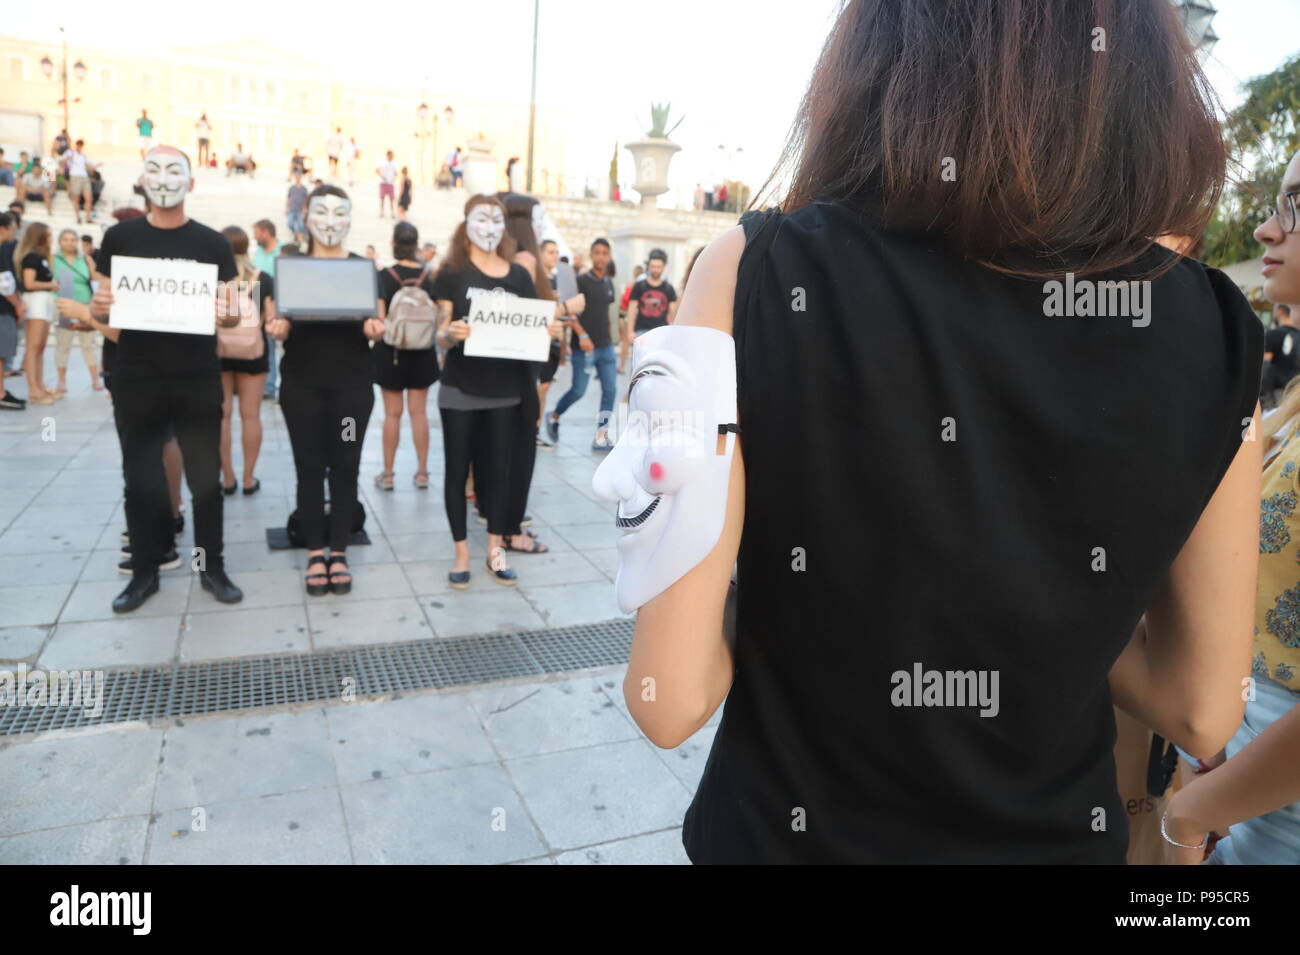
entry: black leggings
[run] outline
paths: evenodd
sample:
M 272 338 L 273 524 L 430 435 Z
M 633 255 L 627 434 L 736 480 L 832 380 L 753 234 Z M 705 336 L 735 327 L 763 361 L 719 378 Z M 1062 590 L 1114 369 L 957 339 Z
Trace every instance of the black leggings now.
M 220 483 L 221 379 L 216 374 L 185 378 L 114 379 L 112 396 L 115 421 L 121 444 L 126 491 L 125 507 L 134 574 L 155 573 L 163 556 L 174 545 L 174 521 L 161 450 L 174 429 L 184 461 L 184 472 L 192 497 L 195 543 L 203 555 L 202 569 L 215 570 L 223 568 L 223 501 Z
M 327 544 L 332 551 L 344 551 L 350 542 L 357 505 L 358 478 L 363 440 L 374 402 L 373 386 L 368 382 L 360 381 L 322 387 L 301 384 L 291 376 L 282 375 L 280 386 L 280 406 L 285 418 L 293 454 L 297 479 L 296 507 L 303 536 L 308 550 L 323 550 Z M 331 510 L 326 528 L 324 484 L 328 475 Z
M 465 487 L 472 459 L 474 467 L 475 491 L 480 510 L 488 517 L 488 533 L 505 534 L 509 507 L 509 482 L 514 423 L 518 410 L 517 406 L 473 411 L 440 408 L 444 447 L 444 498 L 448 521 L 455 542 L 467 540 Z
M 517 413 L 512 425 L 513 441 L 508 495 L 509 499 L 506 515 L 506 533 L 513 536 L 522 533 L 522 522 L 526 513 L 527 504 L 536 458 L 536 431 L 535 402 L 531 409 L 525 406 L 514 409 Z

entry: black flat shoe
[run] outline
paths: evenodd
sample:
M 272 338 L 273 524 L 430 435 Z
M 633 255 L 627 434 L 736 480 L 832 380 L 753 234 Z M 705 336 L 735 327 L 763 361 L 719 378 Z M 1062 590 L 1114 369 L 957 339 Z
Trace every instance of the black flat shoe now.
M 200 583 L 203 589 L 212 594 L 217 601 L 226 604 L 234 604 L 243 600 L 243 592 L 230 579 L 221 568 L 200 573 Z
M 350 572 L 346 570 L 339 572 L 329 570 L 329 591 L 336 595 L 344 595 L 350 592 L 352 588 L 352 580 Z M 329 558 L 329 565 L 342 564 L 347 568 L 347 561 L 344 553 L 332 552 Z
M 227 496 L 231 496 L 235 494 L 238 488 L 238 482 L 229 486 L 223 485 L 222 489 L 224 494 Z
M 134 576 L 125 589 L 113 600 L 112 608 L 115 613 L 129 613 L 139 608 L 151 596 L 159 591 L 159 577 L 157 573 Z
M 463 590 L 469 588 L 471 576 L 467 569 L 466 571 L 455 571 L 449 572 L 448 577 L 449 582 L 453 589 Z
M 256 494 L 260 489 L 260 479 L 255 479 L 252 485 L 248 485 L 246 484 L 241 493 L 245 496 L 250 496 Z
M 512 569 L 505 565 L 504 549 L 499 547 L 490 549 L 485 566 L 495 581 L 505 586 L 515 586 L 517 582 L 517 573 Z M 498 566 L 494 567 L 495 562 Z

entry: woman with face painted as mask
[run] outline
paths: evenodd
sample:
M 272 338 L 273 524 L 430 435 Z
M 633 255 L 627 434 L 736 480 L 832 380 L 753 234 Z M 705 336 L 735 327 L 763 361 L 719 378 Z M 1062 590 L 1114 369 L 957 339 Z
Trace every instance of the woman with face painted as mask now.
M 458 590 L 470 586 L 470 557 L 467 539 L 465 486 L 472 458 L 474 466 L 475 488 L 488 523 L 487 569 L 497 583 L 514 587 L 517 573 L 507 565 L 503 536 L 509 532 L 511 463 L 519 415 L 528 413 L 529 398 L 536 405 L 536 363 L 506 359 L 465 356 L 463 344 L 472 331 L 465 320 L 473 293 L 492 291 L 525 298 L 537 298 L 537 287 L 528 269 L 514 261 L 516 242 L 506 232 L 506 212 L 499 198 L 478 194 L 465 203 L 466 218 L 450 239 L 448 258 L 435 280 L 434 291 L 440 314 L 439 340 L 448 350 L 438 393 L 445 456 L 444 493 L 448 520 L 455 545 L 455 562 L 448 581 Z
M 347 594 L 353 585 L 345 554 L 351 535 L 357 504 L 357 484 L 363 439 L 374 402 L 373 369 L 368 340 L 381 338 L 385 324 L 373 317 L 362 322 L 298 322 L 278 317 L 268 320 L 267 329 L 274 339 L 285 343 L 281 366 L 280 403 L 289 433 L 297 477 L 296 513 L 309 552 L 305 583 L 308 595 Z M 351 201 L 342 188 L 320 184 L 309 195 L 307 208 L 308 256 L 323 258 L 359 258 L 343 248 L 351 223 Z M 323 486 L 328 473 L 330 510 L 326 519 Z

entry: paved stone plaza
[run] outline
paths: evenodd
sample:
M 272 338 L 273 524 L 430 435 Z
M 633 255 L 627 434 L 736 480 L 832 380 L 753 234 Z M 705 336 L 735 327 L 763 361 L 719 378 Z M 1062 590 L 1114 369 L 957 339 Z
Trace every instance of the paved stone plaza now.
M 342 703 L 316 704 L 0 738 L 0 774 L 9 781 L 0 808 L 0 862 L 79 863 L 684 862 L 679 826 L 712 740 L 713 723 L 675 751 L 660 751 L 645 741 L 626 713 L 621 690 L 622 666 Z M 362 490 L 372 545 L 350 549 L 356 588 L 346 597 L 306 598 L 302 584 L 303 552 L 268 550 L 264 532 L 292 509 L 293 465 L 279 408 L 265 403 L 260 494 L 225 498 L 226 565 L 246 596 L 240 605 L 222 606 L 201 590 L 188 568 L 163 573 L 162 590 L 134 615 L 115 618 L 109 602 L 127 581 L 117 570 L 122 517 L 120 460 L 107 394 L 93 391 L 74 351 L 70 396 L 60 403 L 0 417 L 0 668 L 24 663 L 48 669 L 107 669 L 277 654 L 323 652 L 345 647 L 529 630 L 615 620 L 612 506 L 594 499 L 589 482 L 598 457 L 588 451 L 600 392 L 596 383 L 564 420 L 559 449 L 539 453 L 529 511 L 550 555 L 511 555 L 520 586 L 501 588 L 482 571 L 485 528 L 470 519 L 473 583 L 466 592 L 446 586 L 452 546 L 443 510 L 436 394 L 431 394 L 430 490 L 413 488 L 414 454 L 404 427 L 395 492 L 379 492 L 381 409 L 371 418 L 362 464 Z M 568 386 L 568 367 L 558 375 L 549 404 Z M 193 544 L 188 525 L 181 553 Z

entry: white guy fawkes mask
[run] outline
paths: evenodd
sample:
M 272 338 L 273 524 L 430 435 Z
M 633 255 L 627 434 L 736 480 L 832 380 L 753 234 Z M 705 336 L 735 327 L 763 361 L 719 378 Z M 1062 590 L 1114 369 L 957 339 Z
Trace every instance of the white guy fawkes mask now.
M 621 530 L 616 596 L 622 612 L 630 613 L 664 591 L 708 556 L 720 537 L 725 517 L 731 462 L 736 440 L 737 400 L 734 338 L 716 329 L 674 325 L 657 328 L 635 339 L 627 422 L 614 448 L 596 470 L 591 484 L 599 497 L 618 501 L 616 524 Z
M 156 149 L 146 155 L 140 182 L 152 205 L 158 208 L 174 208 L 183 202 L 191 186 L 191 171 L 186 157 L 174 152 Z
M 492 204 L 482 203 L 471 209 L 466 218 L 466 233 L 470 241 L 485 252 L 491 253 L 495 251 L 502 241 L 505 229 L 505 218 L 501 208 Z
M 351 219 L 351 200 L 339 196 L 326 194 L 314 197 L 310 201 L 307 212 L 307 227 L 313 239 L 325 247 L 335 247 L 342 244 L 350 231 Z

